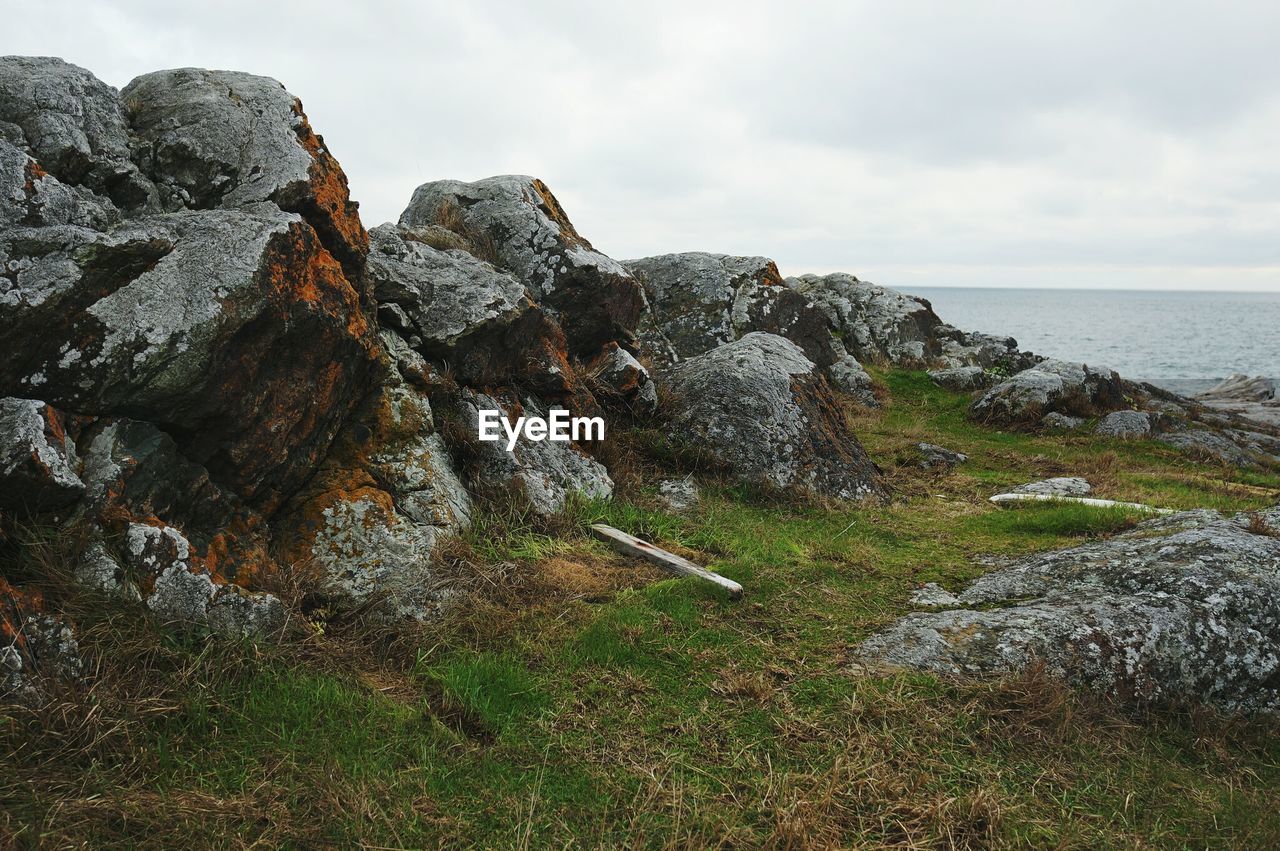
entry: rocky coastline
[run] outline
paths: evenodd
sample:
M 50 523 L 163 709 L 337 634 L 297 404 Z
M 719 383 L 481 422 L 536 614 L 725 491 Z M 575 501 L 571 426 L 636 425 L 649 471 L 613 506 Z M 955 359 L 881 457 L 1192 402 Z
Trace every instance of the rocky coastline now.
M 1235 377 L 1192 397 L 1126 378 L 1101 365 L 1062 362 L 1020 350 L 1015 340 L 952 328 L 925 301 L 845 274 L 785 276 L 771 259 L 694 252 L 616 261 L 591 245 L 541 179 L 512 175 L 409 186 L 400 219 L 366 229 L 340 166 L 294 96 L 274 80 L 237 72 L 184 69 L 145 74 L 117 92 L 84 69 L 54 58 L 0 57 L 0 507 L 7 517 L 73 529 L 86 541 L 73 576 L 120 605 L 141 605 L 173 627 L 269 641 L 289 622 L 288 606 L 271 589 L 304 564 L 318 571 L 326 607 L 376 609 L 383 618 L 429 621 L 467 598 L 433 554 L 498 496 L 540 515 L 557 515 L 571 499 L 609 500 L 616 487 L 608 453 L 589 443 L 522 442 L 512 448 L 475 440 L 480 413 L 602 415 L 611 427 L 652 422 L 734 481 L 807 500 L 888 500 L 896 495 L 845 414 L 886 402 L 873 369 L 925 370 L 940 387 L 973 396 L 967 415 L 982 428 L 1146 442 L 1251 471 L 1280 468 L 1280 406 L 1273 381 Z M 1248 517 L 1197 511 L 1151 521 L 1120 537 L 1004 563 L 939 607 L 888 624 L 859 648 L 859 664 L 978 676 L 1022 671 L 1038 659 L 1067 680 L 1132 701 L 1196 701 L 1235 711 L 1280 709 L 1280 538 L 1274 509 Z M 38 702 L 45 679 L 76 679 L 84 669 L 72 622 L 42 603 L 38 577 L 0 578 L 0 692 Z M 927 451 L 941 470 L 962 462 L 935 445 Z

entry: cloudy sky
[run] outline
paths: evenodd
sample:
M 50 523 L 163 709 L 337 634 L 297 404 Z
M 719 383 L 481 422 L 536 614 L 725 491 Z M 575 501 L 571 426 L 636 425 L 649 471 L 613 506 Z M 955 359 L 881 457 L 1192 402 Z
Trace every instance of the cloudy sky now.
M 843 270 L 888 285 L 1062 286 L 1280 290 L 1280 3 L 1271 2 L 850 2 L 431 2 L 216 2 L 189 8 L 174 2 L 51 2 L 34 15 L 28 1 L 0 0 L 5 10 L 0 52 L 61 55 L 118 87 L 148 70 L 185 66 L 239 69 L 276 77 L 296 95 L 345 168 L 367 225 L 396 218 L 417 184 L 434 179 L 528 172 L 548 181 L 581 231 L 602 250 L 619 258 L 686 250 L 769 255 L 788 273 Z

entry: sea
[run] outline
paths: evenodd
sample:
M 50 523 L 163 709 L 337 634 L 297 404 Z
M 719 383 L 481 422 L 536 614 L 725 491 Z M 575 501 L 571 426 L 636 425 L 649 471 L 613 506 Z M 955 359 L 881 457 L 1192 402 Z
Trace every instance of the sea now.
M 1234 373 L 1280 378 L 1280 292 L 1166 291 L 915 287 L 909 293 L 928 299 L 942 320 L 961 329 L 1013 336 L 1022 349 L 1061 359 L 1111 367 L 1127 378 L 1150 381 L 1180 392 L 1197 392 Z

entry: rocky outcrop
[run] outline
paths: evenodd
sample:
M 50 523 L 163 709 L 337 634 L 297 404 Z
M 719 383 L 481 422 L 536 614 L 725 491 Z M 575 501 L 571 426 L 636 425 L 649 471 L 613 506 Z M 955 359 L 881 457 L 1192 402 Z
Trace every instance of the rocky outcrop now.
M 917 368 L 974 366 L 1015 371 L 1030 367 L 1040 359 L 1031 354 L 1019 351 L 1015 339 L 962 331 L 942 322 L 927 300 L 862 281 L 846 272 L 826 275 L 807 275 L 786 279 L 786 284 L 824 311 L 840 333 L 845 347 L 859 362 L 889 364 Z
M 1094 416 L 1126 406 L 1125 388 L 1118 375 L 1111 369 L 1091 367 L 1085 364 L 1046 360 L 997 384 L 971 406 L 969 415 L 988 424 L 1011 426 L 1030 426 L 1036 424 L 1047 414 L 1052 412 L 1081 417 Z
M 1230 710 L 1276 710 L 1280 703 L 1280 538 L 1258 533 L 1249 516 L 1222 517 L 1213 511 L 1181 513 L 1146 522 L 1131 532 L 1080 547 L 1029 556 L 1000 565 L 951 599 L 934 597 L 929 602 L 952 607 L 945 611 L 912 613 L 864 642 L 857 653 L 862 664 L 916 669 L 967 676 L 1009 674 L 1040 662 L 1053 674 L 1103 693 L 1138 702 L 1199 702 Z M 1280 526 L 1280 507 L 1260 514 L 1263 528 Z
M 448 180 L 424 184 L 415 191 L 398 224 L 409 229 L 439 226 L 456 233 L 472 252 L 514 274 L 526 286 L 532 299 L 555 317 L 563 329 L 572 356 L 592 355 L 608 342 L 632 335 L 642 310 L 641 288 L 622 265 L 594 249 L 577 231 L 546 184 L 532 177 L 496 176 L 472 183 Z
M 773 260 L 761 256 L 748 257 L 698 252 L 690 252 L 623 261 L 644 287 L 647 306 L 638 331 L 639 343 L 650 360 L 661 368 L 704 353 L 753 331 L 775 334 L 794 342 L 827 376 L 835 386 L 873 405 L 872 381 L 865 371 L 833 335 L 828 315 L 784 282 Z
M 1280 401 L 1274 380 L 1262 377 L 1250 377 L 1243 375 L 1234 375 L 1195 397 L 1195 401 L 1213 410 L 1233 414 L 1266 426 L 1280 428 Z
M 707 450 L 733 475 L 745 481 L 844 499 L 856 499 L 882 493 L 878 469 L 867 457 L 854 435 L 850 433 L 832 396 L 827 381 L 796 344 L 770 333 L 752 332 L 737 340 L 682 362 L 658 375 L 669 399 L 672 428 L 681 439 Z

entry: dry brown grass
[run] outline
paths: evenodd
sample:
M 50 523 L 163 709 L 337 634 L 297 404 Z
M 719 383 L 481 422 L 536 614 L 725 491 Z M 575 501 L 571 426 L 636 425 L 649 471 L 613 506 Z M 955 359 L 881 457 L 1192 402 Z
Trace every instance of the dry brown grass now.
M 446 199 L 437 207 L 434 217 L 434 224 L 460 236 L 464 242 L 466 250 L 474 256 L 495 266 L 501 266 L 497 243 L 487 231 L 473 226 L 468 222 L 462 210 L 453 202 Z
M 1280 538 L 1280 530 L 1271 525 L 1263 515 L 1257 512 L 1250 513 L 1247 528 L 1250 533 L 1257 535 Z

